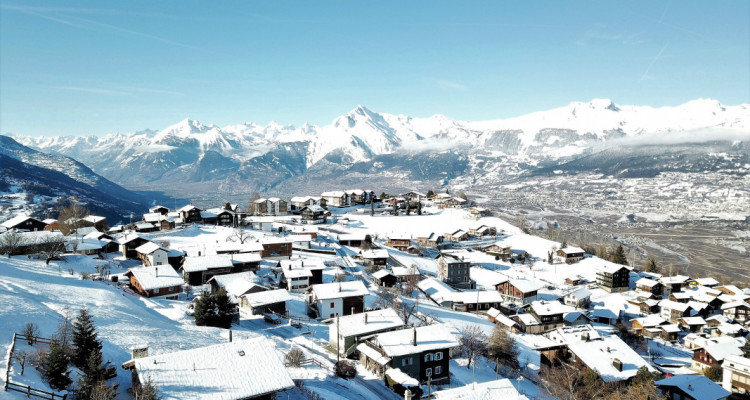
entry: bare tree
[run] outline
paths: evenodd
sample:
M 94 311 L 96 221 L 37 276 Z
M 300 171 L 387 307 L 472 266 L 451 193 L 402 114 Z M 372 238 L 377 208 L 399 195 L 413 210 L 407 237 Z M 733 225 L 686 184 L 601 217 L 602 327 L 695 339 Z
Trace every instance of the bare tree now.
M 255 215 L 256 213 L 255 201 L 260 199 L 261 197 L 259 193 L 254 191 L 251 195 L 247 211 L 249 215 Z
M 36 250 L 45 257 L 46 263 L 48 266 L 50 261 L 59 259 L 65 250 L 65 241 L 64 237 L 58 236 L 53 236 L 55 237 L 40 238 L 40 242 L 35 245 Z
M 82 225 L 82 219 L 90 215 L 89 210 L 81 205 L 74 199 L 72 199 L 68 206 L 61 207 L 58 219 L 63 234 L 67 235 L 73 233 L 77 233 L 77 231 Z
M 515 342 L 509 333 L 498 325 L 496 325 L 488 340 L 487 349 L 488 356 L 496 362 L 496 372 L 500 364 L 512 370 L 517 370 L 520 368 L 519 363 L 519 351 Z
M 26 351 L 17 351 L 13 352 L 13 359 L 17 361 L 19 364 L 21 368 L 21 375 L 24 375 L 26 361 L 30 358 L 30 353 Z
M 244 244 L 255 237 L 246 228 L 246 227 L 241 224 L 234 228 L 231 235 L 227 237 L 226 241 L 235 242 L 239 242 L 240 244 Z
M 117 385 L 113 386 L 108 386 L 105 380 L 101 380 L 92 387 L 88 399 L 93 400 L 114 400 L 117 396 Z
M 9 259 L 12 254 L 16 252 L 20 246 L 22 241 L 22 237 L 19 233 L 14 230 L 12 230 L 0 235 L 0 254 L 6 254 Z
M 392 288 L 379 287 L 375 294 L 377 297 L 373 305 L 377 308 L 384 308 L 382 309 L 393 307 L 398 298 L 398 293 L 396 289 Z
M 299 349 L 292 349 L 286 354 L 284 359 L 287 366 L 294 367 L 300 367 L 305 358 L 304 352 Z
M 459 351 L 468 358 L 467 368 L 470 368 L 473 361 L 475 361 L 476 357 L 484 353 L 487 348 L 487 336 L 478 325 L 469 325 L 462 328 L 459 333 Z
M 68 356 L 72 355 L 73 351 L 72 344 L 71 346 L 73 331 L 73 321 L 74 317 L 70 306 L 66 305 L 62 311 L 61 316 L 59 317 L 57 329 L 53 338 L 57 341 L 59 345 Z
M 557 399 L 568 400 L 588 400 L 598 398 L 607 398 L 612 392 L 614 388 L 604 384 L 597 372 L 586 368 L 579 368 L 563 362 L 560 365 L 545 369 L 543 377 L 540 383 L 546 393 Z
M 33 345 L 36 341 L 39 335 L 39 330 L 37 325 L 32 322 L 28 322 L 24 327 L 23 331 L 23 335 L 26 336 L 29 345 Z

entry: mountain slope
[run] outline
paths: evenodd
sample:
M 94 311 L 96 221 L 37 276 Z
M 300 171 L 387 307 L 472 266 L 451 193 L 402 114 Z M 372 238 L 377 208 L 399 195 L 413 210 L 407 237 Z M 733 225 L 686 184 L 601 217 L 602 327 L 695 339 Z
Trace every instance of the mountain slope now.
M 84 165 L 70 158 L 46 154 L 26 147 L 6 136 L 0 136 L 0 178 L 3 182 L 0 186 L 6 189 L 16 187 L 32 196 L 42 196 L 53 199 L 52 203 L 63 202 L 73 196 L 86 203 L 88 208 L 94 213 L 106 216 L 113 222 L 119 221 L 122 216 L 132 212 L 139 213 L 148 208 L 146 199 L 141 195 L 128 190 L 98 175 Z

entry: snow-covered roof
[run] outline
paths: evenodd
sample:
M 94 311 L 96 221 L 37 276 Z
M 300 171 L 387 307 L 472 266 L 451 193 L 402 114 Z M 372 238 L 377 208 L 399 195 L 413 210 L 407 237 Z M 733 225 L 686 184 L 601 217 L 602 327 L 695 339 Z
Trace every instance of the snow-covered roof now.
M 253 272 L 248 271 L 221 275 L 216 275 L 209 279 L 209 282 L 213 281 L 220 287 L 224 288 L 229 295 L 239 296 L 245 293 L 252 287 L 257 286 L 258 280 L 257 276 Z
M 722 334 L 727 335 L 734 335 L 739 333 L 744 329 L 741 325 L 737 324 L 729 323 L 725 323 L 718 325 L 716 329 L 718 329 Z
M 389 357 L 401 356 L 411 354 L 418 354 L 425 351 L 453 348 L 458 347 L 458 343 L 451 332 L 446 328 L 440 325 L 425 326 L 383 333 L 377 335 L 373 340 Z M 413 339 L 416 331 L 416 345 L 413 344 Z
M 689 305 L 685 303 L 681 303 L 666 299 L 660 301 L 659 304 L 660 307 L 665 308 L 670 310 L 674 310 L 682 312 L 685 312 L 689 307 Z
M 377 279 L 381 279 L 387 276 L 395 276 L 389 272 L 389 271 L 385 269 L 381 269 L 372 274 L 373 277 Z
M 573 246 L 568 246 L 565 248 L 559 250 L 563 252 L 563 253 L 567 255 L 571 254 L 580 253 L 585 253 L 585 252 L 582 248 Z
M 530 326 L 539 325 L 540 324 L 538 320 L 531 314 L 518 314 L 517 317 L 519 321 L 520 322 L 524 325 L 526 326 Z
M 187 205 L 185 206 L 184 206 L 177 211 L 182 212 L 186 212 L 190 211 L 194 209 L 198 209 L 199 210 L 196 206 L 192 205 Z
M 704 347 L 705 351 L 713 357 L 717 362 L 721 362 L 726 357 L 730 355 L 735 355 L 740 356 L 745 354 L 739 347 L 738 343 L 727 342 L 721 343 L 711 344 Z
M 107 243 L 96 239 L 78 238 L 74 236 L 67 236 L 68 243 L 66 245 L 66 249 L 69 251 L 74 251 L 94 250 L 98 250 L 102 248 Z
M 502 294 L 494 290 L 466 290 L 468 291 L 454 292 L 448 297 L 454 302 L 467 304 L 486 303 L 502 303 Z
M 501 273 L 491 270 L 479 267 L 471 267 L 470 272 L 470 277 L 481 286 L 490 288 L 494 288 L 495 286 L 508 281 L 509 278 L 505 275 Z
M 267 338 L 259 337 L 159 355 L 134 359 L 135 366 L 142 384 L 148 379 L 158 388 L 163 400 L 220 400 L 249 398 L 293 388 L 294 384 L 288 372 L 280 360 L 274 345 Z
M 369 250 L 363 251 L 361 252 L 362 258 L 368 259 L 383 258 L 388 258 L 389 256 L 388 251 L 384 249 L 375 249 L 373 250 Z
M 314 213 L 319 212 L 325 212 L 326 210 L 320 206 L 316 204 L 313 204 L 303 207 L 303 209 L 308 209 Z
M 391 361 L 391 358 L 383 355 L 377 350 L 371 347 L 365 343 L 359 343 L 356 348 L 359 352 L 366 355 L 367 357 L 380 365 L 385 365 Z
M 25 215 L 19 215 L 17 216 L 12 218 L 0 224 L 0 226 L 4 227 L 8 229 L 12 228 L 21 223 L 33 218 L 29 216 Z
M 510 379 L 504 378 L 497 380 L 493 380 L 481 383 L 471 383 L 464 386 L 441 390 L 434 392 L 434 399 L 439 400 L 492 400 L 496 399 L 511 400 L 526 400 L 529 398 L 519 393 L 516 387 L 519 384 L 513 383 Z
M 652 314 L 647 316 L 633 319 L 632 321 L 637 321 L 641 326 L 645 328 L 658 326 L 663 324 L 667 322 L 664 318 L 656 314 Z
M 361 281 L 349 281 L 347 282 L 338 282 L 313 285 L 312 290 L 314 296 L 317 300 L 321 300 L 357 296 L 364 296 L 370 293 Z
M 395 310 L 390 308 L 380 310 L 370 311 L 363 313 L 345 316 L 338 318 L 339 332 L 343 337 L 358 336 L 379 332 L 404 326 L 404 323 Z M 330 329 L 336 329 L 336 322 L 334 319 L 334 323 Z
M 688 276 L 678 275 L 674 276 L 663 277 L 659 280 L 664 284 L 682 284 L 686 282 L 689 278 Z
M 705 277 L 707 278 L 698 278 L 694 279 L 697 284 L 703 286 L 714 286 L 719 284 L 719 283 L 716 279 L 709 277 Z
M 456 291 L 452 287 L 441 281 L 432 277 L 428 277 L 417 283 L 419 289 L 436 302 L 441 303 L 445 300 L 450 300 L 450 296 Z
M 397 368 L 389 368 L 384 372 L 389 378 L 395 382 L 405 387 L 410 387 L 419 386 L 419 381 L 416 379 L 411 377 Z
M 592 314 L 592 316 L 599 318 L 617 319 L 618 317 L 618 313 L 608 308 L 597 306 L 593 309 Z
M 135 251 L 142 254 L 151 254 L 158 250 L 161 250 L 167 252 L 168 250 L 164 248 L 153 242 L 148 242 L 136 248 Z
M 182 278 L 175 271 L 170 265 L 159 265 L 155 266 L 130 268 L 127 273 L 134 276 L 144 290 L 150 290 L 178 286 L 180 286 L 184 283 Z
M 675 375 L 668 378 L 662 379 L 654 382 L 657 388 L 666 387 L 674 387 L 678 388 L 683 392 L 694 398 L 704 400 L 717 400 L 724 399 L 732 393 L 703 375 Z
M 206 255 L 208 256 L 196 257 L 186 257 L 181 268 L 186 272 L 194 272 L 205 271 L 211 269 L 228 268 L 232 268 L 233 264 L 230 256 L 226 255 Z
M 551 340 L 557 343 L 572 343 L 582 341 L 599 339 L 601 337 L 594 327 L 588 323 L 584 325 L 572 326 L 565 326 L 557 328 L 549 333 L 548 335 Z
M 528 293 L 533 291 L 537 291 L 540 287 L 534 283 L 528 280 L 524 279 L 510 279 L 509 282 L 511 285 L 523 293 Z
M 679 326 L 675 324 L 667 324 L 663 325 L 660 325 L 659 328 L 668 333 L 678 333 L 680 330 Z
M 279 263 L 282 269 L 299 269 L 303 268 L 311 270 L 322 270 L 326 269 L 324 262 L 320 259 L 308 258 L 303 259 L 289 260 L 280 260 Z
M 574 310 L 574 308 L 565 305 L 557 301 L 535 301 L 531 303 L 531 308 L 536 315 L 540 316 L 544 316 L 558 314 L 563 314 Z
M 641 278 L 635 282 L 636 286 L 645 286 L 651 288 L 661 283 L 657 281 L 647 278 Z
M 507 327 L 513 327 L 517 323 L 505 315 L 499 310 L 492 307 L 486 313 L 493 318 L 499 323 Z
M 287 290 L 283 289 L 278 289 L 274 290 L 270 290 L 252 293 L 248 293 L 238 296 L 245 299 L 251 307 L 255 307 L 289 301 L 292 299 Z
M 581 287 L 574 291 L 567 294 L 566 296 L 570 296 L 574 297 L 578 299 L 583 299 L 588 298 L 590 297 L 592 293 L 587 289 L 585 287 Z
M 282 273 L 287 279 L 296 278 L 303 278 L 307 277 L 308 278 L 312 277 L 312 271 L 306 268 L 292 268 L 290 269 L 286 268 L 282 268 Z
M 262 259 L 259 253 L 238 253 L 236 254 L 232 254 L 230 257 L 234 263 L 241 263 L 260 262 Z
M 647 362 L 617 336 L 613 335 L 594 340 L 568 343 L 568 348 L 585 364 L 591 369 L 596 370 L 605 382 L 610 382 L 626 380 L 634 376 L 640 367 L 645 367 L 651 372 L 656 371 Z M 622 363 L 622 371 L 618 370 L 613 364 L 616 358 Z
M 260 242 L 251 241 L 247 241 L 244 243 L 234 242 L 230 242 L 222 243 L 216 246 L 216 250 L 219 252 L 234 252 L 243 253 L 260 252 L 264 249 Z
M 418 268 L 413 266 L 409 267 L 403 267 L 393 266 L 395 267 L 391 267 L 391 272 L 394 276 L 401 277 L 416 275 L 420 275 L 420 272 Z
M 83 220 L 95 224 L 103 221 L 106 220 L 106 217 L 100 216 L 90 215 L 83 218 L 81 219 Z

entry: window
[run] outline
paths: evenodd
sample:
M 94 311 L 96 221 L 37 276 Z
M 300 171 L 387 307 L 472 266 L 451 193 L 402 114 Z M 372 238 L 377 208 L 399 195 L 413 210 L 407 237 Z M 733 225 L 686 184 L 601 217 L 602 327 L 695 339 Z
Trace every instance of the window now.
M 434 369 L 434 374 L 436 375 L 440 375 L 442 372 L 442 367 L 440 366 L 436 366 Z
M 427 376 L 431 376 L 432 374 L 432 368 L 427 368 L 425 371 L 425 375 Z
M 443 359 L 443 353 L 441 352 L 436 352 L 434 355 L 434 360 L 438 361 Z M 437 371 L 436 369 L 436 373 L 438 373 Z
M 334 302 L 331 302 L 330 305 L 331 309 L 332 308 L 336 307 L 334 306 Z
M 424 355 L 424 361 L 426 362 L 433 361 L 433 355 L 428 353 Z
M 330 318 L 334 318 L 335 316 L 332 312 L 329 317 Z
M 412 365 L 412 358 L 410 357 L 411 358 L 406 358 L 402 359 L 402 366 L 405 366 Z

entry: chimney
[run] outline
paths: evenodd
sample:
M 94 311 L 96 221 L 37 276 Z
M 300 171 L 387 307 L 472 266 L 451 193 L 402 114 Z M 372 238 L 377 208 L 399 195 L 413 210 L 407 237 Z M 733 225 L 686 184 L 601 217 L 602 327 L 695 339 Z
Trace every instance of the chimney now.
M 131 351 L 131 358 L 134 359 L 146 357 L 148 357 L 148 345 L 143 345 L 132 346 L 130 349 Z
M 368 315 L 365 311 L 364 316 L 364 323 L 367 324 L 368 322 Z
M 412 343 L 413 346 L 417 346 L 417 333 L 416 328 L 417 327 L 413 328 L 413 332 Z
M 338 286 L 338 292 L 341 292 L 342 291 L 341 284 L 339 281 Z
M 232 332 L 232 331 L 230 328 L 228 332 L 229 338 L 229 342 L 231 343 L 233 339 Z
M 622 371 L 623 367 L 623 363 L 617 358 L 614 358 L 613 360 L 613 364 L 614 368 L 618 370 L 618 371 Z

